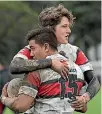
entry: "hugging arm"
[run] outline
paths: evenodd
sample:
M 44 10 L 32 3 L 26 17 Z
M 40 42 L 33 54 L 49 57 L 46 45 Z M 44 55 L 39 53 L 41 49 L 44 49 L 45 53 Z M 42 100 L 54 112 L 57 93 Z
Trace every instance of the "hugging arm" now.
M 64 77 L 68 75 L 68 64 L 64 64 L 61 62 L 59 61 L 61 60 L 55 59 L 48 59 L 34 60 L 25 59 L 18 57 L 14 58 L 11 62 L 10 67 L 10 71 L 12 74 L 16 74 L 25 73 L 33 71 L 40 69 L 42 69 L 50 67 L 51 68 L 62 75 Z
M 37 60 L 30 60 L 26 59 L 28 60 L 18 57 L 17 57 L 13 59 L 10 64 L 10 72 L 13 74 L 26 73 L 32 71 L 34 71 L 38 69 L 49 67 L 51 67 L 52 61 L 51 59 L 47 59 Z

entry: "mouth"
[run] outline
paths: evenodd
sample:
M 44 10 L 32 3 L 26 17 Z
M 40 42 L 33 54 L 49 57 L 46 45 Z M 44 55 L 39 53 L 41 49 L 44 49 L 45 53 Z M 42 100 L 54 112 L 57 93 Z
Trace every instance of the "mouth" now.
M 68 36 L 69 35 L 65 36 L 66 40 L 68 40 Z
M 36 60 L 35 56 L 33 56 L 33 59 Z

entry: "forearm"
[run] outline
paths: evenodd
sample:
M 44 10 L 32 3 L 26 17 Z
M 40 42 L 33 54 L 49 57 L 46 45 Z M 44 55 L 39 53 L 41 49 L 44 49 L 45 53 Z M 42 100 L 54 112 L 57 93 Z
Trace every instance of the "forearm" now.
M 24 112 L 31 108 L 32 104 L 30 101 L 27 103 L 20 101 L 22 100 L 18 98 L 20 97 L 17 97 L 11 98 L 3 96 L 1 99 L 2 103 L 9 108 L 14 111 L 20 113 Z M 33 101 L 33 103 L 34 103 L 34 102 Z
M 88 71 L 85 73 L 86 81 L 88 82 L 88 86 L 86 90 L 86 93 L 90 96 L 90 100 L 91 99 L 97 94 L 100 89 L 100 84 L 98 78 L 95 76 L 94 75 L 92 71 Z M 91 78 L 90 79 L 90 77 L 91 77 Z
M 51 59 L 47 59 L 37 60 L 27 60 L 20 58 L 16 57 L 18 58 L 15 58 L 15 59 L 11 61 L 10 67 L 10 71 L 12 74 L 16 74 L 29 72 L 44 68 L 51 67 L 52 61 Z
M 90 100 L 91 99 L 97 94 L 100 89 L 100 84 L 97 78 L 98 77 L 94 77 L 90 83 L 89 84 L 86 90 L 87 94 L 88 92 L 90 96 Z

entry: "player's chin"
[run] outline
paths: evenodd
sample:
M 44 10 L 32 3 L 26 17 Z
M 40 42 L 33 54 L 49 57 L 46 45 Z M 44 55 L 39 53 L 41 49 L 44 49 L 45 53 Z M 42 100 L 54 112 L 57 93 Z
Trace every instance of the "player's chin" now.
M 67 41 L 66 39 L 62 41 L 61 44 L 67 44 L 68 43 L 68 39 Z

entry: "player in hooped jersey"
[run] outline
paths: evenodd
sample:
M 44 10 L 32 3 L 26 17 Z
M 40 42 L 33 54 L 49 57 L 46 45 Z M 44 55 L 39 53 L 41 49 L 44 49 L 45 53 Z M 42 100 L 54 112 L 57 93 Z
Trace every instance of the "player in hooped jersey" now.
M 59 45 L 58 50 L 60 51 L 64 51 L 66 55 L 66 57 L 73 61 L 74 62 L 79 65 L 82 70 L 84 74 L 85 80 L 88 84 L 88 86 L 86 90 L 86 97 L 90 98 L 91 99 L 96 95 L 100 88 L 100 85 L 98 80 L 97 77 L 94 76 L 93 71 L 92 65 L 90 63 L 87 58 L 81 50 L 76 46 L 74 46 L 68 43 L 68 37 L 71 32 L 70 27 L 73 23 L 74 18 L 72 14 L 65 8 L 64 7 L 63 5 L 60 5 L 56 7 L 52 7 L 44 9 L 40 14 L 39 18 L 40 24 L 43 27 L 48 26 L 53 28 L 57 37 L 57 40 Z M 18 52 L 18 53 L 13 59 L 10 65 L 10 69 L 12 73 L 22 73 L 36 70 L 37 69 L 48 67 L 52 66 L 51 65 L 51 59 L 44 59 L 40 61 L 30 60 L 28 59 L 32 58 L 30 56 L 30 51 L 29 46 L 27 46 L 22 50 Z M 62 73 L 62 74 L 66 75 L 65 71 L 67 70 L 65 68 Z M 78 103 L 79 106 L 82 101 L 82 100 L 80 99 Z M 53 61 L 52 63 L 54 63 Z M 55 65 L 57 65 L 56 63 Z
M 46 28 L 42 28 L 44 29 L 38 29 L 30 32 L 30 33 L 28 36 L 29 45 L 31 49 L 31 54 L 33 57 L 35 59 L 40 60 L 38 59 L 50 58 L 54 59 L 55 58 L 60 59 L 58 60 L 63 62 L 64 65 L 68 60 L 69 68 L 69 74 L 65 80 L 61 75 L 50 68 L 43 69 L 31 72 L 25 75 L 24 80 L 28 81 L 29 85 L 27 85 L 27 84 L 20 87 L 19 91 L 18 96 L 14 98 L 10 98 L 6 96 L 2 93 L 2 102 L 10 108 L 15 111 L 19 112 L 23 112 L 30 108 L 30 105 L 31 107 L 32 103 L 35 103 L 34 106 L 32 113 L 35 114 L 73 114 L 74 110 L 82 112 L 86 112 L 87 108 L 86 107 L 88 99 L 83 95 L 81 96 L 85 104 L 80 107 L 73 107 L 71 103 L 68 101 L 73 100 L 72 104 L 73 103 L 77 101 L 73 101 L 81 97 L 77 95 L 79 95 L 81 89 L 84 84 L 84 77 L 82 71 L 78 65 L 59 54 L 57 50 L 57 40 L 55 35 L 52 29 Z

